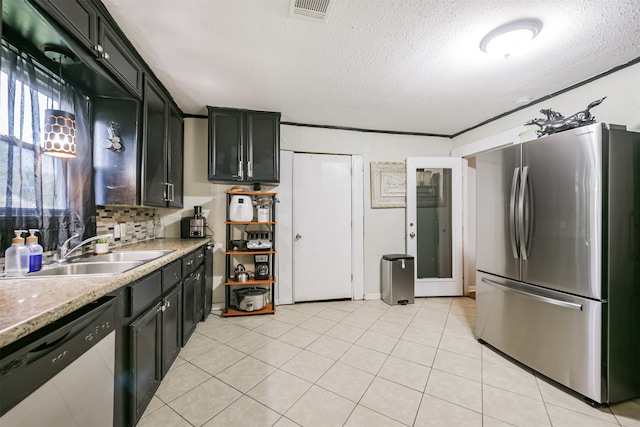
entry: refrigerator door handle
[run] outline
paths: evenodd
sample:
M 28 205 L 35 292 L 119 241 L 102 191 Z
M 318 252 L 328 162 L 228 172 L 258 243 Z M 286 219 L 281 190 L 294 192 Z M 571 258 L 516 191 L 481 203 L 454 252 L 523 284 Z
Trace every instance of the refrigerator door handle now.
M 558 306 L 575 310 L 582 311 L 582 305 L 580 304 L 564 301 L 548 297 L 542 296 L 519 290 L 510 287 L 487 278 L 483 276 L 482 282 L 492 286 L 497 287 L 505 291 L 513 293 L 527 297 L 536 300 Z
M 509 214 L 510 238 L 513 257 L 517 259 L 519 256 L 518 249 L 516 224 L 517 220 L 516 215 L 516 196 L 518 185 L 519 177 L 520 175 L 518 166 L 514 170 L 513 174 L 510 199 Z
M 526 232 L 527 228 L 525 222 L 525 198 L 527 190 L 528 176 L 528 165 L 522 168 L 522 176 L 519 195 L 518 198 L 518 218 L 519 238 L 520 252 L 521 256 L 524 261 L 528 261 L 527 246 L 527 236 Z

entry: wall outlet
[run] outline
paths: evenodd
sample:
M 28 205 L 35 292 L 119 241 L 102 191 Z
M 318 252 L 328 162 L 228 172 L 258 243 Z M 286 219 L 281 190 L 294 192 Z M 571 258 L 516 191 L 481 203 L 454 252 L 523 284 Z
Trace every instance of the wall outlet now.
M 115 239 L 119 239 L 120 237 L 120 229 L 119 224 L 115 224 L 114 227 L 113 234 L 113 238 Z
M 126 236 L 127 232 L 127 230 L 126 223 L 121 223 L 119 224 L 120 230 L 120 234 L 121 238 L 124 238 Z

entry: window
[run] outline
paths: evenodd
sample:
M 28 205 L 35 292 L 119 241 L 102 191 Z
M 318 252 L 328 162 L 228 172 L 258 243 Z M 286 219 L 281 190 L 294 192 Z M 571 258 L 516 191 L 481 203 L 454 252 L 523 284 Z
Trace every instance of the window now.
M 40 242 L 46 250 L 55 249 L 64 240 L 76 232 L 83 237 L 95 234 L 95 207 L 93 199 L 91 140 L 89 129 L 89 101 L 83 94 L 60 79 L 28 55 L 16 49 L 3 39 L 0 74 L 0 257 L 11 243 L 13 230 L 34 228 L 40 230 Z M 65 160 L 41 154 L 41 137 L 44 128 L 43 121 L 46 108 L 59 108 L 76 114 L 76 138 L 82 138 L 84 144 L 76 159 Z

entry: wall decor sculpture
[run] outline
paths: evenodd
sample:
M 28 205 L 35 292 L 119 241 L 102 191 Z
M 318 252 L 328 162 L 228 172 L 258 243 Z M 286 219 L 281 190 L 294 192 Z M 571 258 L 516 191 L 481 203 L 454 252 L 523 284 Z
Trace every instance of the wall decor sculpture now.
M 606 97 L 591 102 L 585 110 L 576 113 L 569 117 L 565 117 L 561 114 L 551 109 L 543 109 L 539 111 L 546 116 L 546 119 L 536 118 L 525 123 L 525 126 L 532 125 L 536 125 L 540 127 L 536 132 L 539 137 L 591 124 L 595 122 L 595 116 L 591 116 L 590 109 L 600 105 Z
M 406 164 L 403 162 L 371 162 L 370 166 L 371 172 L 371 208 L 395 208 L 406 207 Z

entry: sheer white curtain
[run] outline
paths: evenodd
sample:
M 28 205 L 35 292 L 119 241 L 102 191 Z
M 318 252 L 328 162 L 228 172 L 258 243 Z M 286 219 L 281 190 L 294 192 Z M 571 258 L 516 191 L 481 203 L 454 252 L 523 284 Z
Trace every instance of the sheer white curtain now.
M 89 103 L 86 97 L 47 71 L 28 56 L 2 41 L 2 63 L 0 75 L 0 256 L 10 244 L 14 229 L 36 228 L 40 230 L 40 242 L 46 250 L 55 249 L 62 241 L 77 232 L 81 237 L 95 234 L 95 207 L 93 199 L 91 142 L 89 128 Z M 78 143 L 78 153 L 75 159 L 64 160 L 44 155 L 41 151 L 41 137 L 45 108 L 59 108 L 76 114 L 76 136 Z

